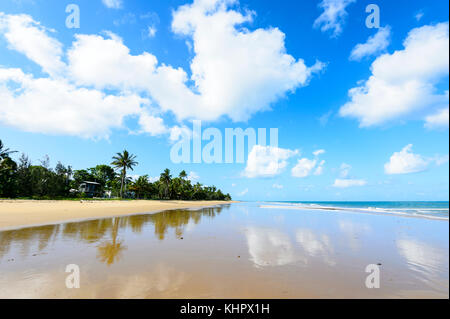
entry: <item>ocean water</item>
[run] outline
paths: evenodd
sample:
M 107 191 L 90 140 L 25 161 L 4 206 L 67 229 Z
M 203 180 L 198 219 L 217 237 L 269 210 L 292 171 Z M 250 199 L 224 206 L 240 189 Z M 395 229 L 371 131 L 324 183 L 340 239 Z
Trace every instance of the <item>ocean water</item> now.
M 282 202 L 271 202 L 271 204 L 280 205 L 286 205 L 292 207 L 328 210 L 337 210 L 359 212 L 402 215 L 414 217 L 419 217 L 435 219 L 449 219 L 449 201 L 319 201 L 315 202 L 309 201 L 284 201 Z

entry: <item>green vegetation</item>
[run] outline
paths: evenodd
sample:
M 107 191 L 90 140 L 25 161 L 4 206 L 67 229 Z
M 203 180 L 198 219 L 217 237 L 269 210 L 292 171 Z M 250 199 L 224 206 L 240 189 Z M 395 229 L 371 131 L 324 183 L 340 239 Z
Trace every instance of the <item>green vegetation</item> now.
M 125 150 L 113 156 L 111 166 L 103 164 L 88 169 L 72 170 L 71 166 L 65 166 L 58 162 L 55 168 L 50 168 L 48 155 L 37 165 L 33 165 L 28 157 L 23 154 L 19 157 L 17 164 L 9 155 L 17 152 L 6 148 L 0 139 L 0 198 L 64 199 L 74 199 L 94 196 L 104 198 L 139 199 L 166 199 L 189 200 L 231 200 L 231 196 L 223 193 L 214 186 L 208 187 L 198 183 L 192 184 L 184 170 L 179 173 L 178 177 L 172 177 L 170 170 L 165 168 L 158 181 L 151 182 L 148 175 L 141 176 L 134 180 L 127 176 L 127 170 L 132 170 L 137 165 L 136 156 Z M 86 181 L 95 183 L 95 191 L 88 193 L 84 193 L 81 187 Z

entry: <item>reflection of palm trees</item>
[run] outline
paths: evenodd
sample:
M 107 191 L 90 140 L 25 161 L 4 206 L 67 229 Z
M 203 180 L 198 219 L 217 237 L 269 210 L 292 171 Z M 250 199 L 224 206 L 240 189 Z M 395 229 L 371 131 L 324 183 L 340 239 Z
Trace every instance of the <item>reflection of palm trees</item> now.
M 51 225 L 25 228 L 14 230 L 0 232 L 0 261 L 10 250 L 11 246 L 18 246 L 23 257 L 35 252 L 32 248 L 37 242 L 39 252 L 44 251 L 51 242 L 61 238 L 75 242 L 82 242 L 88 244 L 100 243 L 97 247 L 97 255 L 100 260 L 110 265 L 119 260 L 122 253 L 126 248 L 121 240 L 118 240 L 118 233 L 119 229 L 128 228 L 135 233 L 139 233 L 143 231 L 147 225 L 153 225 L 156 237 L 162 241 L 170 229 L 174 229 L 176 238 L 181 238 L 185 227 L 188 223 L 199 224 L 202 217 L 213 218 L 217 215 L 224 209 L 228 209 L 230 205 L 225 205 L 220 207 L 204 208 L 196 211 L 188 210 L 178 210 L 166 211 L 154 214 L 132 216 L 117 218 L 111 218 L 68 223 L 61 225 Z M 102 240 L 110 230 L 111 234 L 111 240 Z
M 119 260 L 121 257 L 122 252 L 127 248 L 123 245 L 123 241 L 117 239 L 118 232 L 119 228 L 119 218 L 113 218 L 113 225 L 111 235 L 111 241 L 106 241 L 99 245 L 98 250 L 98 257 L 101 261 L 107 263 L 105 264 L 110 265 Z

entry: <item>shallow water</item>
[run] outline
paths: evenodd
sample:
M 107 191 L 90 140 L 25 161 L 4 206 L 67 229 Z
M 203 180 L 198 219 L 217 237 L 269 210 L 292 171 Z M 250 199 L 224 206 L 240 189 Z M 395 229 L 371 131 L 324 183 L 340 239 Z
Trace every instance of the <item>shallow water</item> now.
M 131 216 L 19 229 L 0 232 L 0 297 L 91 298 L 327 298 L 431 297 L 448 298 L 449 290 L 449 226 L 448 221 L 332 210 L 288 210 L 281 208 L 261 208 L 261 203 L 237 203 L 219 207 L 196 210 L 178 210 L 146 215 Z M 368 289 L 365 284 L 368 274 L 365 270 L 368 264 L 380 264 L 380 289 Z M 80 267 L 80 289 L 66 288 L 66 267 L 71 263 Z

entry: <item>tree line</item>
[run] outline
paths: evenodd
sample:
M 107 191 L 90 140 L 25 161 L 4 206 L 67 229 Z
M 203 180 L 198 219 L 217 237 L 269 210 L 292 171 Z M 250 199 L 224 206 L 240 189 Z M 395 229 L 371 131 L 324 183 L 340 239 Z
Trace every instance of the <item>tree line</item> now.
M 80 191 L 80 186 L 87 181 L 96 183 L 95 197 L 111 197 L 141 199 L 156 199 L 165 200 L 169 199 L 184 200 L 231 200 L 231 196 L 223 192 L 214 186 L 205 186 L 199 183 L 193 184 L 183 169 L 178 176 L 173 177 L 169 169 L 165 169 L 160 175 L 159 179 L 152 182 L 148 175 L 140 176 L 135 180 L 127 176 L 127 172 L 134 169 L 138 163 L 135 155 L 131 154 L 126 150 L 113 156 L 110 165 L 104 164 L 98 165 L 92 168 L 77 170 L 73 170 L 71 166 L 66 166 L 58 162 L 55 167 L 51 168 L 48 156 L 41 160 L 39 165 L 33 165 L 28 157 L 24 153 L 19 157 L 17 162 L 11 158 L 11 154 L 18 152 L 5 147 L 0 139 L 0 198 L 23 198 L 46 199 L 81 198 L 87 197 L 87 194 Z

